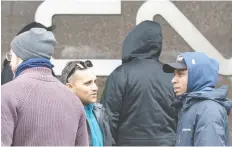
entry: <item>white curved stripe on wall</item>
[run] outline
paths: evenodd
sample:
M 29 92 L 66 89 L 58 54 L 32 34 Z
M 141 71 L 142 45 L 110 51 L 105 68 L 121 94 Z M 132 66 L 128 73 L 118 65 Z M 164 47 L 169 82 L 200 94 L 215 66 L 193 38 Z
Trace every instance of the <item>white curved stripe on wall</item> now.
M 159 1 L 149 0 L 142 4 L 137 13 L 136 20 L 136 24 L 137 24 L 144 20 L 153 20 L 154 15 L 161 15 L 176 31 L 192 48 L 193 50 L 197 51 L 204 52 L 208 55 L 215 58 L 219 61 L 220 67 L 219 73 L 227 76 L 232 74 L 232 58 L 228 60 L 224 58 L 212 44 L 199 32 L 196 28 L 172 2 L 168 0 L 161 0 Z M 46 0 L 39 6 L 36 12 L 35 17 L 35 21 L 39 22 L 47 26 L 52 26 L 52 17 L 57 14 L 117 14 L 121 14 L 121 0 L 64 0 Z M 121 64 L 121 60 L 109 60 L 103 59 L 101 60 L 92 60 L 95 67 L 96 71 L 95 71 L 98 76 L 107 76 L 117 67 Z M 60 74 L 63 67 L 60 64 L 64 65 L 71 60 L 55 59 L 52 61 L 56 68 L 55 72 L 58 76 Z M 105 64 L 105 68 L 100 65 Z

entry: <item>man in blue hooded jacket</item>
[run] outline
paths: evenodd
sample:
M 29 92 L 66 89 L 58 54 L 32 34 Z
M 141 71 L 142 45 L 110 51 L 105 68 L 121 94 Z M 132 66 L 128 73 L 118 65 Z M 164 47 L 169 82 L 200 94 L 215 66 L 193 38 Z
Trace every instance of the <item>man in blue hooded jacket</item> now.
M 207 56 L 206 54 L 198 52 L 186 52 L 178 56 L 176 62 L 168 64 L 164 64 L 163 71 L 167 73 L 174 73 L 174 78 L 172 79 L 173 87 L 175 93 L 177 97 L 173 105 L 174 107 L 178 108 L 179 112 L 179 118 L 176 136 L 176 145 L 179 146 L 229 146 L 229 134 L 228 117 L 229 113 L 232 108 L 232 101 L 227 98 L 228 88 L 227 86 L 223 86 L 217 89 L 215 87 L 217 82 L 219 66 L 218 62 L 214 59 Z

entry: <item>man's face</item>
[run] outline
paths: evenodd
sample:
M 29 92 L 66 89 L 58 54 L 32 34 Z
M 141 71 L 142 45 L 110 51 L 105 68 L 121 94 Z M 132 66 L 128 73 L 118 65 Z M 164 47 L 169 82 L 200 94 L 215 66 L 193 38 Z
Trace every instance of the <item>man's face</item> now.
M 187 89 L 188 77 L 188 71 L 186 70 L 180 70 L 176 69 L 174 72 L 174 78 L 172 80 L 174 91 L 176 95 L 177 96 L 181 95 L 185 93 L 186 93 Z
M 73 81 L 72 88 L 75 93 L 80 99 L 84 105 L 87 105 L 91 103 L 95 103 L 97 100 L 97 96 L 98 88 L 96 84 L 96 76 L 92 70 L 93 69 L 89 68 L 85 70 L 76 71 L 73 76 L 72 81 Z
M 16 55 L 11 49 L 10 54 L 11 54 L 10 65 L 12 72 L 15 74 L 19 65 L 22 63 L 22 60 L 16 56 Z

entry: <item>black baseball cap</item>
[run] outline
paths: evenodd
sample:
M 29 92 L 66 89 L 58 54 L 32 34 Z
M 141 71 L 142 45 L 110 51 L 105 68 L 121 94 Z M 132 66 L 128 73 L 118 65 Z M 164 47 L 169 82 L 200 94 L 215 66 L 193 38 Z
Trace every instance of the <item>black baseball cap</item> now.
M 186 69 L 187 69 L 187 65 L 186 64 L 183 56 L 179 55 L 176 60 L 176 62 L 172 63 L 164 64 L 162 69 L 164 69 L 162 70 L 166 73 L 173 73 L 175 69 L 181 69 L 179 70 Z

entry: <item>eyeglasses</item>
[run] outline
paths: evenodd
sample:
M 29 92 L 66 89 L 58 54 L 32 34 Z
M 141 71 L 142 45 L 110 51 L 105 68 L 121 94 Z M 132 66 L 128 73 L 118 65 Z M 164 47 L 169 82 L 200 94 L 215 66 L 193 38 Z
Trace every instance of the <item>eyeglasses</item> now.
M 67 76 L 66 81 L 67 82 L 68 82 L 68 78 L 78 69 L 79 70 L 83 70 L 89 67 L 93 67 L 93 65 L 91 61 L 88 60 L 84 62 L 80 61 L 67 63 L 69 64 L 66 66 L 73 66 Z M 74 65 L 71 65 L 72 64 Z
M 9 62 L 10 60 L 11 62 L 12 54 L 11 52 L 7 52 L 6 54 L 6 58 Z

